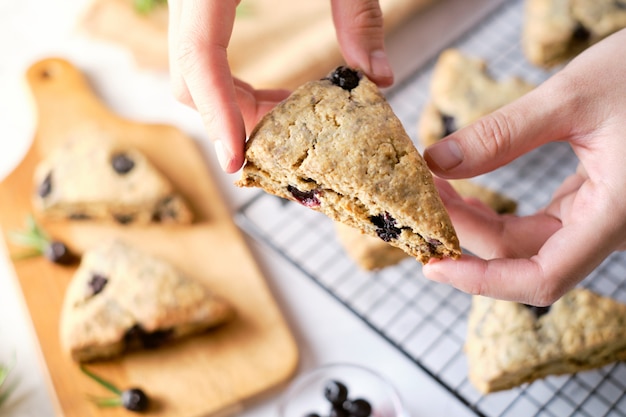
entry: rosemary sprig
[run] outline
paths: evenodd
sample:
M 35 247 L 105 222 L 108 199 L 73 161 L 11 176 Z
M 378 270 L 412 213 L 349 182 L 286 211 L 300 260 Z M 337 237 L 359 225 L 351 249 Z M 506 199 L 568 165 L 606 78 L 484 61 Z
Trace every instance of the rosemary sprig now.
M 28 215 L 26 219 L 24 230 L 12 231 L 7 232 L 9 239 L 15 244 L 20 246 L 27 247 L 26 251 L 10 256 L 14 260 L 21 260 L 39 256 L 44 256 L 51 261 L 59 264 L 68 265 L 76 262 L 76 256 L 72 254 L 64 243 L 56 240 L 52 240 L 38 224 L 32 215 Z
M 5 403 L 11 394 L 17 386 L 17 380 L 13 381 L 12 383 L 8 383 L 8 378 L 14 368 L 16 361 L 15 353 L 10 362 L 6 364 L 0 364 L 0 407 Z
M 82 372 L 107 390 L 115 395 L 112 397 L 101 397 L 90 395 L 87 397 L 99 407 L 114 407 L 121 406 L 130 411 L 141 412 L 147 410 L 149 406 L 149 399 L 144 391 L 138 388 L 132 388 L 124 390 L 117 388 L 114 384 L 90 371 L 82 365 L 79 366 Z

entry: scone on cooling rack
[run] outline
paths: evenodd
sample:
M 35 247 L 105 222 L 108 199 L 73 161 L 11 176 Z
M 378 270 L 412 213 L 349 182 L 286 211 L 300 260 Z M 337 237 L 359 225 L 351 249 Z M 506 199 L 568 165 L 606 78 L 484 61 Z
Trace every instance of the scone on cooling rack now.
M 469 369 L 469 379 L 480 392 L 487 393 L 510 389 L 552 375 L 568 374 L 603 366 L 610 363 L 626 359 L 626 306 L 608 297 L 601 296 L 587 289 L 577 288 L 567 293 L 549 308 L 536 308 L 513 302 L 498 300 L 474 295 L 469 317 L 467 338 L 465 346 Z
M 34 175 L 35 191 L 33 197 L 33 208 L 46 217 L 60 219 L 89 219 L 97 221 L 112 221 L 122 224 L 170 223 L 175 224 L 187 224 L 192 222 L 192 212 L 183 198 L 174 188 L 170 181 L 153 165 L 143 153 L 107 136 L 92 134 L 70 139 L 41 161 L 36 168 Z
M 132 350 L 157 347 L 175 340 L 205 331 L 228 321 L 234 314 L 233 308 L 228 301 L 214 293 L 202 283 L 185 275 L 171 264 L 159 258 L 143 252 L 127 243 L 112 239 L 88 251 L 83 255 L 81 263 L 67 288 L 60 318 L 60 339 L 63 347 L 75 361 L 83 362 L 108 359 Z
M 621 29 L 626 27 L 626 1 L 622 0 L 526 0 L 523 21 L 522 44 L 524 53 L 530 62 L 540 67 L 548 68 L 565 62 L 596 42 Z
M 265 116 L 254 129 L 246 146 L 246 161 L 241 177 L 235 184 L 244 187 L 259 187 L 272 194 L 295 201 L 368 234 L 383 239 L 424 263 L 431 258 L 458 257 L 461 252 L 457 236 L 436 188 L 430 171 L 388 103 L 374 83 L 361 74 L 347 67 L 339 67 L 325 79 L 309 82 L 300 87 Z
M 486 61 L 470 56 L 455 48 L 451 48 L 443 51 L 439 56 L 435 64 L 430 82 L 430 97 L 425 106 L 418 122 L 418 137 L 424 147 L 430 146 L 444 137 L 490 113 L 530 91 L 534 86 L 518 77 L 512 77 L 502 80 L 496 80 L 488 72 Z
M 361 268 L 367 271 L 376 271 L 396 264 L 409 257 L 409 255 L 398 247 L 393 246 L 377 237 L 366 234 L 364 234 L 359 230 L 340 222 L 335 222 L 336 235 L 341 245 L 348 256 Z

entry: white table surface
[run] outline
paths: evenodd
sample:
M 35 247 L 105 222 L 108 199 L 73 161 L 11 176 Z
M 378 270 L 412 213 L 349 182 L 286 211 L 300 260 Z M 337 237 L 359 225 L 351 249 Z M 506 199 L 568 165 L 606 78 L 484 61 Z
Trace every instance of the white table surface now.
M 85 72 L 96 91 L 110 108 L 127 118 L 148 122 L 171 123 L 181 128 L 202 145 L 215 178 L 232 210 L 250 197 L 252 191 L 235 188 L 232 184 L 236 176 L 223 174 L 219 169 L 197 114 L 174 100 L 170 94 L 167 74 L 138 69 L 127 51 L 117 46 L 88 39 L 78 33 L 75 28 L 77 18 L 87 4 L 86 0 L 0 0 L 0 146 L 0 181 L 18 164 L 32 140 L 35 122 L 23 80 L 23 74 L 27 67 L 38 59 L 50 56 L 66 57 Z M 271 289 L 291 327 L 299 345 L 301 356 L 299 372 L 327 363 L 348 361 L 365 365 L 376 370 L 391 380 L 400 392 L 410 416 L 468 416 L 473 414 L 414 364 L 328 294 L 270 249 L 248 238 L 249 245 L 264 271 Z M 17 363 L 13 376 L 19 381 L 16 390 L 0 411 L 0 415 L 49 417 L 54 415 L 51 397 L 44 376 L 38 344 L 4 247 L 0 246 L 0 360 L 7 361 L 15 351 Z M 438 6 L 424 16 L 419 16 L 398 35 L 390 37 L 388 48 L 397 75 L 401 78 L 434 53 L 446 38 L 461 30 L 499 2 L 482 0 L 446 0 L 446 12 Z M 282 391 L 276 390 L 244 404 L 243 410 L 237 414 L 243 417 L 267 417 L 276 415 L 276 403 Z M 0 210 L 11 201 L 0 201 Z M 458 21 L 461 16 L 461 23 L 449 24 L 451 20 Z M 415 45 L 422 45 L 416 52 Z

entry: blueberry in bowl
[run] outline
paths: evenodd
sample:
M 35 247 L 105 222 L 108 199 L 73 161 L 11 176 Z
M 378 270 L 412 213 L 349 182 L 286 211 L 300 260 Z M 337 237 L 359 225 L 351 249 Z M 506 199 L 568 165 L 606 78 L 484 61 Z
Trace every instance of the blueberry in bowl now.
M 405 416 L 400 398 L 396 390 L 390 382 L 374 371 L 360 365 L 344 363 L 324 365 L 304 373 L 294 380 L 281 397 L 279 404 L 278 417 L 401 417 Z

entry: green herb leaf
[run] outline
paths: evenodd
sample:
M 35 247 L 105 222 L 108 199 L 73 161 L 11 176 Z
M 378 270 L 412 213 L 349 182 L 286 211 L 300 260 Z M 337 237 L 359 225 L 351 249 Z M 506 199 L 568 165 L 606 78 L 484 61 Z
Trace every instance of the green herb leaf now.
M 8 377 L 14 367 L 16 362 L 16 358 L 14 353 L 12 360 L 7 364 L 0 364 L 0 406 L 5 403 L 9 396 L 15 389 L 17 385 L 17 381 L 13 381 L 13 382 L 7 385 Z
M 113 393 L 119 396 L 121 395 L 122 391 L 113 384 L 88 370 L 82 365 L 80 365 L 81 371 L 92 379 L 97 382 L 102 386 Z

